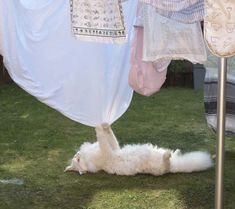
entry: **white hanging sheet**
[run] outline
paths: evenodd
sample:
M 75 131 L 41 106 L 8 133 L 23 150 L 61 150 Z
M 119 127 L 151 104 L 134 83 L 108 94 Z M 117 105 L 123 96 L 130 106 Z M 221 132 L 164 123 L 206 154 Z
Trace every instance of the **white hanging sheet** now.
M 133 24 L 136 11 L 136 7 L 137 1 L 130 1 L 123 3 L 124 10 L 124 14 L 126 18 L 126 27 L 129 38 L 127 44 L 117 45 L 85 42 L 79 41 L 74 39 L 71 34 L 70 9 L 69 0 L 64 0 L 0 0 L 0 46 L 1 52 L 4 58 L 4 63 L 14 81 L 21 87 L 44 103 L 57 110 L 71 119 L 89 126 L 96 126 L 103 122 L 112 123 L 120 117 L 128 108 L 132 98 L 132 90 L 128 84 L 128 75 L 130 67 L 130 47 L 133 30 Z

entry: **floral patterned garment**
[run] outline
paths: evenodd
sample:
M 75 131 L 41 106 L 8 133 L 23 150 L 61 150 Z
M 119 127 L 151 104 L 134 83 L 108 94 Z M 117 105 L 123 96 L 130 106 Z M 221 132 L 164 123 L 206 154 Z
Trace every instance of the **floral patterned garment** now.
M 70 0 L 71 6 L 72 31 L 72 32 L 76 39 L 87 41 L 92 41 L 106 43 L 116 43 L 118 44 L 126 42 L 126 34 L 121 0 Z
M 205 0 L 205 8 L 204 29 L 205 39 L 210 50 L 214 55 L 224 57 L 230 57 L 235 55 L 235 0 Z

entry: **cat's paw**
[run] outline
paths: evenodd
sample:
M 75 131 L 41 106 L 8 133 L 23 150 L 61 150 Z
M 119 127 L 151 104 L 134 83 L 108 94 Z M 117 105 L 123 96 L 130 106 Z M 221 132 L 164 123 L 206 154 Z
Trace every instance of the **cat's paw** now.
M 108 133 L 112 132 L 111 131 L 111 126 L 107 123 L 102 123 L 101 125 L 103 129 L 103 131 L 104 131 Z
M 103 129 L 109 129 L 110 127 L 110 125 L 109 124 L 105 122 L 106 123 L 102 123 L 101 125 Z

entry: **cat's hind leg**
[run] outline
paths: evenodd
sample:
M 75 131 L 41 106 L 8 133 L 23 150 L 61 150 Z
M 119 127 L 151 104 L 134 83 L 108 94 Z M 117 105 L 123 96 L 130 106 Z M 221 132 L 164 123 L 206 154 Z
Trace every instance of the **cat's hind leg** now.
M 171 172 L 170 171 L 170 161 L 171 153 L 168 149 L 163 155 L 163 162 L 165 173 Z

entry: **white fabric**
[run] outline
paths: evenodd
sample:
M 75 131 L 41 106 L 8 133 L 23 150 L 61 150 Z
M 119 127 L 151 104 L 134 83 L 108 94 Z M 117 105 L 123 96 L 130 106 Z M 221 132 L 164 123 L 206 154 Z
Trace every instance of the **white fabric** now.
M 71 36 L 70 11 L 69 0 L 5 0 L 0 0 L 0 33 L 4 35 L 1 43 L 3 47 L 4 62 L 11 76 L 17 84 L 44 103 L 56 109 L 71 119 L 90 126 L 96 126 L 103 122 L 113 123 L 116 120 L 126 111 L 131 101 L 132 95 L 132 90 L 128 84 L 128 75 L 130 67 L 129 61 L 130 57 L 130 41 L 133 31 L 133 24 L 136 11 L 136 1 L 129 1 L 124 3 L 124 13 L 126 17 L 126 25 L 129 36 L 128 44 L 117 45 L 93 43 L 77 41 Z
M 235 55 L 235 0 L 205 0 L 205 9 L 204 28 L 204 32 L 206 41 L 208 46 L 212 53 L 218 56 L 225 57 L 230 57 Z
M 205 46 L 201 29 L 200 22 L 198 22 L 191 24 L 187 24 L 181 23 L 171 19 L 164 17 L 157 13 L 154 7 L 145 4 L 144 11 L 144 36 L 143 59 L 145 61 L 155 61 L 159 59 L 163 59 L 167 58 L 172 59 L 186 59 L 194 63 L 203 63 L 207 59 Z
M 122 0 L 70 0 L 71 4 L 71 9 L 72 29 L 73 33 L 76 38 L 80 40 L 91 41 L 106 43 L 122 43 L 126 42 L 126 34 L 122 6 Z

